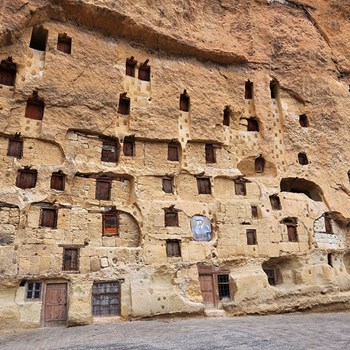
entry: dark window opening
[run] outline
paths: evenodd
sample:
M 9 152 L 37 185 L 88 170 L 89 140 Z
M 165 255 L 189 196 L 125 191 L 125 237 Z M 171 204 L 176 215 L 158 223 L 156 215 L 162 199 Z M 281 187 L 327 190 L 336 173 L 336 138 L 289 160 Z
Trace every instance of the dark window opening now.
M 111 316 L 120 315 L 120 281 L 114 282 L 94 282 L 92 289 L 92 310 L 93 316 Z
M 135 154 L 135 141 L 134 137 L 126 137 L 124 138 L 123 147 L 123 152 L 124 156 L 128 156 L 133 157 Z
M 258 173 L 263 173 L 265 168 L 265 159 L 261 156 L 259 156 L 259 157 L 255 159 L 255 172 Z
M 223 125 L 228 126 L 230 125 L 230 116 L 231 112 L 229 106 L 226 106 L 223 113 L 224 114 L 223 119 Z
M 37 120 L 41 120 L 43 119 L 44 109 L 45 105 L 43 100 L 38 97 L 38 93 L 37 91 L 33 91 L 32 97 L 28 98 L 25 111 L 25 117 L 31 119 Z
M 130 113 L 130 98 L 125 95 L 127 95 L 126 91 L 125 93 L 121 93 L 119 99 L 118 113 L 120 114 L 127 115 Z
M 325 232 L 328 234 L 333 234 L 332 220 L 330 215 L 329 214 L 325 214 L 324 216 L 325 228 Z
M 70 54 L 71 54 L 72 38 L 70 37 L 65 33 L 61 34 L 58 34 L 57 49 L 58 50 L 65 53 Z
M 246 184 L 244 180 L 240 179 L 236 179 L 235 181 L 234 179 L 235 187 L 235 194 L 238 195 L 246 195 Z
M 215 148 L 213 144 L 205 144 L 205 158 L 207 163 L 216 163 L 215 152 Z
M 288 224 L 287 225 L 288 238 L 289 242 L 298 242 L 297 227 L 296 225 Z
M 15 84 L 16 74 L 17 70 L 17 66 L 13 61 L 11 56 L 10 56 L 5 60 L 1 60 L 0 69 L 0 84 L 8 86 L 14 86 Z
M 327 254 L 327 261 L 329 266 L 333 267 L 333 258 L 332 254 L 328 253 L 330 254 Z
M 167 257 L 181 257 L 181 249 L 180 240 L 167 240 L 166 243 L 166 251 Z
M 248 81 L 245 82 L 245 99 L 252 99 L 253 97 L 253 83 L 248 80 Z
M 110 200 L 111 190 L 112 185 L 112 181 L 110 180 L 106 180 L 96 179 L 96 189 L 95 198 L 99 200 Z
M 36 299 L 40 299 L 41 297 L 41 289 L 42 283 L 40 282 L 28 282 L 27 284 L 26 299 L 31 300 Z
M 168 209 L 166 210 L 165 211 L 165 226 L 179 226 L 178 216 L 178 212 L 175 210 Z
M 277 271 L 273 268 L 264 268 L 263 270 L 267 276 L 269 285 L 273 286 L 277 285 Z
M 287 218 L 282 220 L 281 219 L 281 223 L 285 224 L 287 228 L 288 240 L 290 242 L 298 242 L 297 225 L 297 219 L 295 218 Z
M 198 193 L 201 194 L 211 194 L 211 187 L 210 178 L 208 177 L 197 177 L 197 181 Z
M 13 138 L 9 139 L 8 147 L 7 156 L 11 156 L 16 158 L 21 159 L 23 154 L 23 140 L 18 137 L 20 136 Z
M 256 234 L 256 230 L 254 229 L 247 229 L 246 231 L 247 241 L 247 245 L 256 245 L 257 243 Z
M 274 79 L 270 81 L 270 90 L 271 98 L 274 99 L 278 98 L 278 84 L 277 80 Z
M 32 33 L 30 43 L 30 47 L 37 50 L 44 51 L 46 50 L 46 46 L 48 34 L 48 30 L 47 30 L 41 25 L 37 26 L 33 26 Z
M 40 227 L 44 227 L 57 228 L 57 224 L 58 210 L 54 208 L 42 208 L 41 211 L 40 223 Z
M 350 184 L 350 169 L 347 174 L 348 176 L 348 180 Z
M 229 275 L 225 274 L 226 275 L 217 275 L 218 290 L 219 294 L 219 299 L 221 300 L 225 298 L 230 298 L 230 292 L 229 279 Z
M 119 218 L 118 213 L 119 212 L 115 211 L 113 212 L 103 213 L 103 236 L 115 236 L 119 235 Z
M 248 118 L 247 121 L 247 131 L 258 132 L 259 130 L 259 126 L 258 121 L 254 118 Z
M 162 188 L 163 192 L 168 193 L 173 193 L 173 178 L 167 177 L 166 177 L 162 179 Z
M 190 108 L 190 97 L 185 89 L 183 93 L 180 96 L 180 110 L 182 111 L 189 112 Z
M 23 189 L 32 188 L 34 188 L 36 186 L 37 178 L 37 172 L 36 170 L 26 169 L 22 169 L 24 170 L 19 170 L 18 173 L 16 181 L 16 186 Z
M 308 127 L 309 125 L 308 118 L 306 114 L 303 114 L 299 116 L 299 122 L 301 127 Z
M 280 199 L 277 195 L 272 195 L 269 197 L 270 201 L 270 205 L 271 203 L 272 210 L 280 210 L 282 209 Z
M 308 160 L 306 153 L 302 152 L 298 154 L 298 160 L 301 165 L 307 165 L 309 163 Z
M 179 161 L 179 144 L 175 142 L 172 142 L 168 144 L 168 155 L 167 159 L 170 161 Z
M 51 177 L 50 188 L 56 190 L 60 191 L 64 191 L 65 187 L 65 181 L 66 175 L 59 171 L 60 172 L 56 172 L 52 173 Z
M 149 60 L 147 59 L 144 63 L 140 65 L 138 73 L 138 79 L 144 81 L 150 81 L 150 66 L 148 64 Z
M 108 162 L 118 162 L 119 158 L 118 149 L 119 151 L 118 143 L 115 141 L 103 141 L 102 145 L 101 160 L 101 161 Z
M 63 251 L 63 265 L 62 270 L 65 271 L 70 271 L 75 272 L 79 271 L 79 249 L 77 248 L 64 248 Z
M 258 217 L 258 207 L 256 205 L 252 205 L 251 208 L 251 215 L 253 219 L 257 219 Z
M 130 56 L 132 57 L 126 59 L 126 75 L 130 76 L 135 77 L 135 70 L 137 63 L 137 62 L 134 58 L 134 56 Z

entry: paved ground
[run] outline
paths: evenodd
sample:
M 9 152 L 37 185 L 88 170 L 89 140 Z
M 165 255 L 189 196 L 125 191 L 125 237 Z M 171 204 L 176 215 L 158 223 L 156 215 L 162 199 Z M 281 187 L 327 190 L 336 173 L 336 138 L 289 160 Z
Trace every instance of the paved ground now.
M 9 334 L 0 335 L 0 350 L 7 350 L 72 349 L 81 350 L 85 349 L 124 350 L 128 349 L 137 350 L 143 349 L 148 350 L 166 349 L 177 350 L 196 349 L 201 350 L 206 349 L 213 350 L 220 349 L 251 350 L 256 349 L 260 350 L 275 349 L 281 350 L 318 349 L 350 350 L 350 313 L 329 313 L 325 314 L 292 314 L 265 316 L 255 316 L 224 318 L 204 318 L 123 322 L 112 324 L 104 324 L 70 328 L 47 328 Z

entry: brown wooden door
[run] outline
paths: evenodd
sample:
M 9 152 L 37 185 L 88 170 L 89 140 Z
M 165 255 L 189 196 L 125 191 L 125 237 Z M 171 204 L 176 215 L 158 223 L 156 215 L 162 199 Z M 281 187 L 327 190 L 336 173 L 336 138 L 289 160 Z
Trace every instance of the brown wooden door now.
M 44 310 L 44 326 L 49 326 L 66 325 L 67 317 L 67 283 L 54 283 L 52 284 L 47 284 L 46 287 L 45 301 Z
M 200 274 L 199 277 L 200 285 L 203 299 L 203 303 L 207 306 L 214 306 L 215 304 L 214 290 L 213 279 L 213 275 L 209 274 L 201 275 Z

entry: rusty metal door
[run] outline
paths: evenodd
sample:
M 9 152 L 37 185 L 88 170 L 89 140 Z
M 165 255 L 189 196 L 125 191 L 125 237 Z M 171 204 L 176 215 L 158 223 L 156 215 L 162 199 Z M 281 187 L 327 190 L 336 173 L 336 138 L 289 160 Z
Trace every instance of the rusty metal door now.
M 199 277 L 200 285 L 203 299 L 203 303 L 207 306 L 210 306 L 214 307 L 215 305 L 215 297 L 214 292 L 213 275 L 211 274 L 200 274 Z
M 44 309 L 44 326 L 51 326 L 66 325 L 67 319 L 67 283 L 54 283 L 52 284 L 47 284 L 46 289 Z

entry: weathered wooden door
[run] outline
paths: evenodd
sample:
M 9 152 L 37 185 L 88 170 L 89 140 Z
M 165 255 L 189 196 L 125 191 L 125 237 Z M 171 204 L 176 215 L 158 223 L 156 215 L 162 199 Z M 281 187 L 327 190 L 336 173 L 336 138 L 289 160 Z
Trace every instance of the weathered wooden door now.
M 200 274 L 199 277 L 200 285 L 203 299 L 203 303 L 207 306 L 215 306 L 214 286 L 213 281 L 213 275 L 211 274 Z
M 47 284 L 46 289 L 44 309 L 44 326 L 49 326 L 66 325 L 67 317 L 67 283 L 54 283 L 52 284 Z

